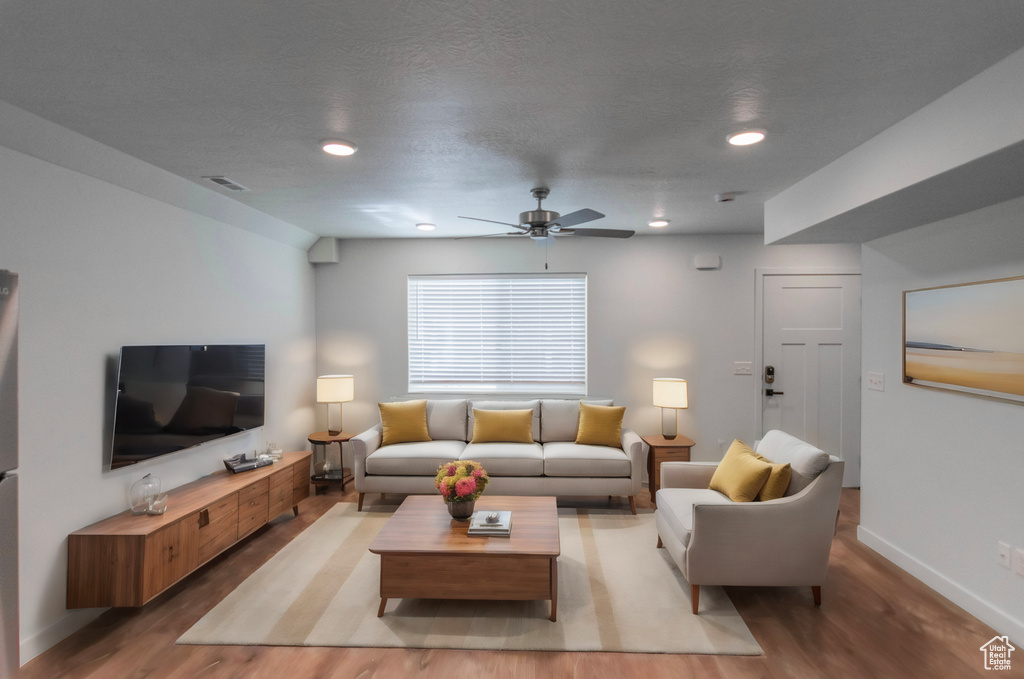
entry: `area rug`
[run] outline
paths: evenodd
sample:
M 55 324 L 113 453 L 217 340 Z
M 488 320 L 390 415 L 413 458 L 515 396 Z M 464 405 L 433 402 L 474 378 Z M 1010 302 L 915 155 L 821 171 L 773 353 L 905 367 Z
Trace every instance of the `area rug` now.
M 558 562 L 558 621 L 549 621 L 549 602 L 408 600 L 389 600 L 384 616 L 377 618 L 380 557 L 367 551 L 370 543 L 391 512 L 356 511 L 354 503 L 339 503 L 304 531 L 178 639 L 182 644 L 441 648 L 464 649 L 599 651 L 694 654 L 761 655 L 762 650 L 720 587 L 701 587 L 700 616 L 690 614 L 689 587 L 664 550 L 658 548 L 653 513 L 634 515 L 616 510 L 559 509 L 561 552 Z

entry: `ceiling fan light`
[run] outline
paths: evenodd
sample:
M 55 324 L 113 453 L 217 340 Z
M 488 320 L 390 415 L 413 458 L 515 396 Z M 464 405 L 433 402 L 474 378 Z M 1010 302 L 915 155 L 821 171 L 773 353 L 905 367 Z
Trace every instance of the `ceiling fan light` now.
M 322 150 L 329 154 L 337 156 L 348 156 L 352 155 L 356 152 L 357 148 L 354 143 L 338 139 L 330 139 L 322 142 Z
M 730 144 L 738 146 L 743 146 L 755 144 L 763 140 L 766 135 L 766 131 L 762 129 L 751 129 L 735 133 L 728 136 L 727 139 Z
M 429 223 L 419 223 L 415 225 L 417 229 L 423 231 L 432 231 L 436 229 L 436 225 Z
M 665 219 L 656 219 L 648 222 L 648 226 L 654 228 L 663 228 L 669 225 L 670 221 Z

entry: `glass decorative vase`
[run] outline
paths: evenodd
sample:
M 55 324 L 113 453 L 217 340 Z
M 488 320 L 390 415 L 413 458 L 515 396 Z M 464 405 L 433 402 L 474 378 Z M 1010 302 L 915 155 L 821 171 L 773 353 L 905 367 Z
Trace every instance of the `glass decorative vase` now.
M 148 514 L 154 499 L 160 494 L 160 480 L 150 474 L 146 474 L 143 478 L 138 480 L 131 486 L 130 493 L 130 510 L 133 515 Z
M 446 501 L 447 508 L 452 518 L 458 521 L 469 521 L 475 509 L 475 501 Z

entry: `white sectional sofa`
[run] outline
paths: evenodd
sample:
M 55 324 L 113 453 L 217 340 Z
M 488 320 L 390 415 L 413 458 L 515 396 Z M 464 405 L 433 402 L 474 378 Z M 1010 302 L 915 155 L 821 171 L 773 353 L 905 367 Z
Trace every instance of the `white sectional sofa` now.
M 428 399 L 426 407 L 427 429 L 431 440 L 381 446 L 382 427 L 381 423 L 352 438 L 353 472 L 360 511 L 365 493 L 435 494 L 434 478 L 440 465 L 451 460 L 470 459 L 480 462 L 490 476 L 487 494 L 574 496 L 616 495 L 629 497 L 631 510 L 636 514 L 634 496 L 640 492 L 645 459 L 644 443 L 634 431 L 622 428 L 620 447 L 576 444 L 581 401 L 566 399 L 543 399 L 508 401 L 459 399 Z M 533 410 L 533 443 L 473 443 L 473 409 L 484 410 Z M 610 400 L 583 399 L 584 404 L 612 405 Z

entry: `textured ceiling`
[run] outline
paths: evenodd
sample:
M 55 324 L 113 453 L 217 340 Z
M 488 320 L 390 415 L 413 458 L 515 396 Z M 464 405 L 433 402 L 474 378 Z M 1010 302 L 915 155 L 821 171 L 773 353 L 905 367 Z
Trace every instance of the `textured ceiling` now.
M 879 0 L 796 2 L 753 0 L 560 0 L 359 0 L 302 2 L 102 0 L 0 0 L 0 99 L 218 192 L 202 176 L 225 175 L 252 190 L 230 197 L 313 233 L 342 237 L 438 237 L 493 233 L 502 227 L 457 219 L 459 214 L 515 223 L 519 212 L 535 208 L 529 188 L 547 184 L 553 191 L 543 207 L 565 213 L 588 206 L 608 216 L 588 226 L 637 229 L 639 233 L 761 233 L 763 202 L 1024 45 L 1024 4 L 1016 0 Z M 726 145 L 725 135 L 742 127 L 765 127 L 770 137 L 757 147 L 737 148 Z M 332 158 L 319 151 L 319 141 L 332 136 L 353 140 L 360 150 L 350 158 Z M 655 216 L 672 220 L 669 228 L 655 231 L 644 225 Z M 430 236 L 413 229 L 420 220 L 439 225 Z M 733 203 L 715 204 L 713 195 L 736 191 Z

